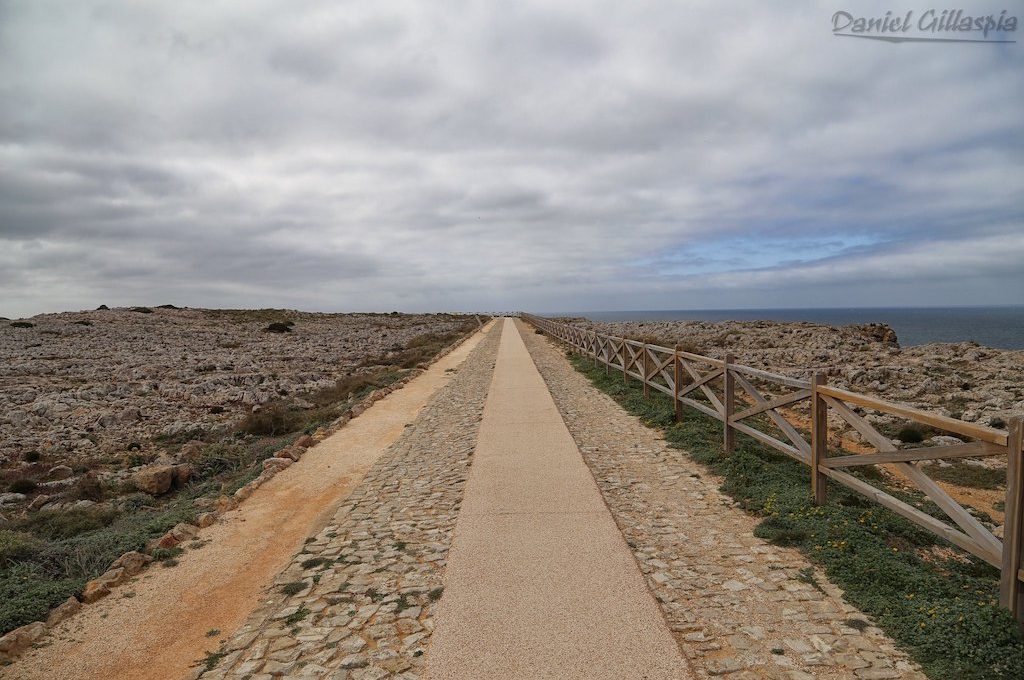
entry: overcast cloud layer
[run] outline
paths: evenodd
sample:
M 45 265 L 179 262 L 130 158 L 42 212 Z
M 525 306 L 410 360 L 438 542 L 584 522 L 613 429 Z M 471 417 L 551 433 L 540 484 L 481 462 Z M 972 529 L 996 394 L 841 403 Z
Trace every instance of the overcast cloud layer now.
M 0 316 L 129 304 L 302 308 L 310 310 L 554 310 L 1022 303 L 1024 287 L 1024 44 L 892 44 L 832 37 L 830 18 L 837 9 L 924 10 L 931 6 L 855 3 L 587 2 L 127 2 L 0 1 Z M 968 11 L 997 14 L 1004 6 L 975 4 Z

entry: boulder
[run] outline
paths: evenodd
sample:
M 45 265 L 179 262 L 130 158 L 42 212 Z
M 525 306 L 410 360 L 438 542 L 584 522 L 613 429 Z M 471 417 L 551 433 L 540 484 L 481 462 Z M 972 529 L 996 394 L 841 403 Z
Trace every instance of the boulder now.
M 312 436 L 308 435 L 303 435 L 296 440 L 293 445 L 294 447 L 308 448 L 314 446 L 317 442 Z
M 34 622 L 13 630 L 0 638 L 0 660 L 11 661 L 22 653 L 43 636 L 48 628 L 44 622 Z
M 37 510 L 41 508 L 51 501 L 54 500 L 55 496 L 43 494 L 42 495 L 36 496 L 28 506 L 30 510 Z
M 294 462 L 291 458 L 285 457 L 284 458 L 278 457 L 274 457 L 263 460 L 263 469 L 266 470 L 272 467 L 278 468 L 278 470 L 286 468 Z
M 53 467 L 48 472 L 46 477 L 50 480 L 64 480 L 70 478 L 74 473 L 72 467 L 65 465 L 58 465 Z
M 78 612 L 82 606 L 81 602 L 72 595 L 62 604 L 52 610 L 49 615 L 46 622 L 48 626 L 52 627 L 69 618 Z
M 217 511 L 221 513 L 232 510 L 238 507 L 238 503 L 234 498 L 226 496 L 220 496 L 216 502 Z
M 26 500 L 27 496 L 25 494 L 12 492 L 7 492 L 5 493 L 0 493 L 0 507 L 4 506 L 15 505 Z
M 289 459 L 296 462 L 301 456 L 301 449 L 297 449 L 291 446 L 280 449 L 280 450 L 275 453 L 275 457 L 279 459 Z
M 188 464 L 179 464 L 174 466 L 174 471 L 173 486 L 177 488 L 185 485 L 194 474 L 194 470 L 192 466 Z
M 204 528 L 210 526 L 216 522 L 217 514 L 213 512 L 206 512 L 198 515 L 196 519 L 197 524 L 200 528 Z
M 160 465 L 158 466 L 151 466 L 143 469 L 133 475 L 132 482 L 138 490 L 151 495 L 159 495 L 165 493 L 170 489 L 175 477 L 175 467 L 167 465 Z
M 83 602 L 88 603 L 93 603 L 105 597 L 110 593 L 110 587 L 106 584 L 96 580 L 87 582 L 83 590 L 82 597 Z
M 168 549 L 177 547 L 181 542 L 170 530 L 154 542 L 150 544 L 149 548 L 153 549 L 157 548 L 162 549 Z
M 87 583 L 83 590 L 82 598 L 85 603 L 93 603 L 104 597 L 110 593 L 111 588 L 124 582 L 128 577 L 123 567 L 117 567 L 109 570 L 97 578 Z
M 180 456 L 183 460 L 190 461 L 195 461 L 201 456 L 205 446 L 204 443 L 198 440 L 191 440 L 181 447 Z
M 198 531 L 196 526 L 186 523 L 179 523 L 172 528 L 169 533 L 171 533 L 180 543 L 196 537 Z
M 130 423 L 142 420 L 142 415 L 139 408 L 132 407 L 124 410 L 118 415 L 118 420 L 122 423 Z
M 95 422 L 95 426 L 102 429 L 113 427 L 117 422 L 116 418 L 113 414 L 107 413 L 100 416 Z
M 152 557 L 136 551 L 131 551 L 124 554 L 112 563 L 112 568 L 122 568 L 127 576 L 132 576 L 138 574 L 152 561 Z

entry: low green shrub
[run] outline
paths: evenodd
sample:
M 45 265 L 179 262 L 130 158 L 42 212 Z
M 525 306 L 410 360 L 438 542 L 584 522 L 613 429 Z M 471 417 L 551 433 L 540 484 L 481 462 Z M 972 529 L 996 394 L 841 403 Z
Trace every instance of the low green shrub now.
M 919 443 L 925 440 L 924 434 L 918 428 L 911 426 L 900 428 L 897 434 L 897 438 L 906 443 Z
M 10 492 L 25 494 L 30 493 L 36 489 L 38 485 L 36 481 L 26 478 L 19 478 L 12 481 L 8 487 Z
M 69 538 L 105 527 L 112 523 L 117 513 L 111 508 L 83 508 L 85 509 L 45 510 L 29 514 L 23 518 L 15 520 L 10 524 L 18 530 L 28 532 L 46 539 L 57 540 Z
M 184 553 L 184 549 L 179 547 L 174 547 L 170 548 L 156 548 L 150 553 L 154 560 L 160 561 L 168 559 L 176 558 Z
M 238 444 L 224 443 L 218 443 L 205 446 L 200 453 L 192 462 L 193 469 L 198 477 L 202 478 L 211 477 L 226 472 L 236 471 L 253 463 L 253 458 L 245 447 Z
M 994 489 L 1005 487 L 1006 479 L 1006 468 L 991 468 L 969 464 L 963 461 L 950 461 L 946 467 L 935 464 L 927 466 L 927 473 L 931 478 L 956 484 L 960 486 L 983 489 Z
M 9 566 L 38 555 L 45 545 L 43 541 L 28 532 L 8 530 L 0 530 L 0 566 Z
M 80 594 L 86 582 L 107 570 L 112 562 L 125 552 L 144 549 L 149 542 L 180 522 L 194 522 L 196 511 L 191 501 L 204 487 L 197 486 L 189 489 L 160 508 L 145 508 L 121 513 L 102 507 L 62 511 L 41 511 L 19 519 L 0 521 L 0 554 L 7 545 L 12 559 L 0 559 L 0 635 L 27 623 L 44 619 L 51 608 L 60 604 L 72 595 Z
M 948 555 L 950 544 L 884 508 L 838 485 L 831 485 L 827 504 L 817 507 L 810 501 L 809 468 L 739 433 L 736 448 L 730 456 L 722 455 L 722 425 L 716 420 L 687 407 L 681 423 L 675 423 L 672 400 L 658 393 L 646 400 L 637 381 L 624 385 L 620 373 L 608 375 L 588 358 L 577 357 L 572 360 L 577 369 L 629 411 L 649 425 L 662 429 L 668 443 L 724 478 L 722 489 L 748 511 L 764 519 L 754 532 L 767 540 L 795 547 L 824 570 L 830 580 L 842 588 L 848 601 L 869 615 L 935 679 L 1024 678 L 1024 643 L 1010 614 L 998 606 L 998 571 L 984 562 L 954 548 L 953 557 Z M 939 515 L 938 509 L 922 496 L 887 489 L 890 493 L 930 514 Z
M 289 408 L 283 404 L 272 404 L 262 408 L 258 411 L 247 415 L 238 425 L 238 429 L 242 432 L 255 435 L 268 435 L 272 436 L 298 431 L 301 417 L 300 413 Z

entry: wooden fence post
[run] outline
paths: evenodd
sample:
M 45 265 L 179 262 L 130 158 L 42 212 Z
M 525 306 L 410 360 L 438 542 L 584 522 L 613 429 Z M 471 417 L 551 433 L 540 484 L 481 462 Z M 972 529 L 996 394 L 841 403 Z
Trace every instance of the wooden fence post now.
M 1010 610 L 1024 632 L 1024 591 L 1018 574 L 1024 563 L 1024 457 L 1022 441 L 1024 437 L 1024 419 L 1018 416 L 1011 420 L 1008 427 L 1009 434 L 1007 443 L 1008 455 L 1007 480 L 1000 588 L 1000 605 Z
M 735 432 L 731 424 L 734 408 L 735 384 L 734 377 L 730 369 L 730 365 L 734 362 L 734 356 L 731 354 L 726 354 L 723 366 L 723 379 L 724 383 L 723 396 L 723 404 L 724 408 L 723 421 L 723 443 L 725 454 L 731 454 L 734 449 L 735 443 Z
M 623 338 L 621 345 L 621 359 L 623 375 L 623 383 L 628 385 L 628 377 L 626 365 L 627 365 L 626 356 L 627 358 L 627 347 L 625 338 Z
M 649 364 L 649 359 L 650 353 L 646 344 L 642 344 L 642 354 L 643 360 L 642 365 L 642 369 L 644 377 L 643 384 L 643 395 L 645 399 L 649 398 L 649 379 L 650 375 Z
M 682 374 L 682 368 L 679 354 L 680 350 L 680 344 L 674 344 L 674 380 L 673 397 L 676 422 L 681 422 L 682 418 L 682 402 L 680 401 L 679 394 L 681 386 Z
M 826 383 L 826 374 L 816 371 L 812 379 L 811 410 L 811 482 L 813 501 L 817 506 L 825 504 L 827 497 L 827 477 L 820 472 L 820 463 L 827 455 L 828 434 L 827 423 L 827 404 L 818 393 L 818 387 Z
M 596 330 L 592 334 L 592 344 L 593 366 L 596 367 L 598 363 L 598 340 Z

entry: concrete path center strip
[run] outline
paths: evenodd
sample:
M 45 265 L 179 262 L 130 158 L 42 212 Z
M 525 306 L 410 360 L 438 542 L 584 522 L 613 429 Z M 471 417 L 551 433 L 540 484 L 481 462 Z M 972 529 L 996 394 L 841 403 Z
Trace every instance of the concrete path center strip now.
M 435 680 L 532 679 L 551 678 L 680 679 L 692 676 L 632 556 L 526 348 L 514 322 L 506 319 L 496 365 L 484 410 L 477 445 L 449 557 L 433 640 L 427 658 L 427 676 Z

